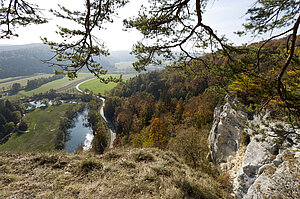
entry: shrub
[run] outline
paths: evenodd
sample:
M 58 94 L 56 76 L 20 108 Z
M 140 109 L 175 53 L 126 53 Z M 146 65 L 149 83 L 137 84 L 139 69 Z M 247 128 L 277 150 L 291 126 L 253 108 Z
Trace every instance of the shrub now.
M 19 130 L 24 131 L 26 131 L 28 129 L 28 125 L 26 121 L 23 119 L 22 119 L 19 125 Z
M 81 171 L 87 174 L 88 173 L 91 171 L 96 170 L 102 169 L 103 167 L 101 163 L 95 160 L 91 159 L 87 160 L 85 160 L 81 163 L 80 167 L 80 171 Z
M 155 160 L 154 156 L 152 154 L 142 151 L 140 151 L 134 154 L 133 155 L 135 161 L 138 162 L 151 162 Z
M 105 127 L 102 125 L 98 127 L 93 140 L 92 143 L 92 150 L 97 153 L 102 154 L 104 151 L 108 144 L 107 138 L 106 131 Z
M 229 173 L 227 172 L 222 174 L 219 176 L 218 176 L 217 180 L 220 184 L 222 188 L 225 188 L 230 189 L 232 184 L 231 182 L 231 178 Z
M 209 151 L 208 147 L 207 138 L 209 131 L 205 129 L 201 130 L 202 131 L 197 130 L 194 128 L 190 128 L 186 129 L 180 129 L 176 136 L 171 142 L 169 146 L 170 150 L 174 151 L 176 153 L 190 166 L 194 168 L 199 168 L 208 173 L 208 168 L 206 168 L 208 164 L 207 158 L 206 157 Z
M 240 140 L 241 144 L 242 145 L 247 146 L 249 144 L 251 140 L 250 139 L 250 135 L 248 134 L 243 130 L 241 133 L 241 142 Z
M 104 154 L 104 159 L 108 161 L 114 160 L 120 158 L 121 156 L 121 155 L 114 151 L 110 151 L 112 152 L 108 152 Z

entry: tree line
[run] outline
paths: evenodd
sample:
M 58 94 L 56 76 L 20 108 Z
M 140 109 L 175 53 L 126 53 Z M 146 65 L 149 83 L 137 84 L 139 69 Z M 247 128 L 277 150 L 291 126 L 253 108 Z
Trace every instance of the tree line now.
M 27 126 L 26 121 L 22 121 L 21 119 L 25 111 L 24 107 L 21 102 L 15 101 L 4 100 L 0 100 L 0 139 L 4 138 L 6 136 L 16 129 L 17 125 L 21 131 L 27 130 Z
M 43 85 L 44 84 L 60 79 L 61 79 L 65 76 L 63 75 L 52 75 L 54 76 L 47 77 L 43 77 L 35 79 L 29 80 L 27 80 L 27 83 L 25 87 L 22 87 L 20 83 L 13 83 L 10 89 L 10 93 L 12 94 L 16 94 L 17 93 L 21 90 L 29 91 L 37 88 Z M 4 87 L 3 90 L 4 92 Z
M 30 80 L 27 81 L 27 84 L 24 89 L 25 91 L 29 91 L 39 87 L 46 83 L 60 79 L 61 79 L 65 76 L 63 75 L 52 75 L 54 76 L 40 78 L 36 79 Z

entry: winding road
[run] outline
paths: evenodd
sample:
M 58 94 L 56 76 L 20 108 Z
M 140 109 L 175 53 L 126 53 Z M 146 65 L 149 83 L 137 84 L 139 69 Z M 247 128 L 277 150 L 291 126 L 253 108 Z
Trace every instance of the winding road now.
M 102 97 L 96 96 L 103 101 L 103 103 L 100 109 L 100 114 L 107 124 L 109 128 L 110 134 L 110 143 L 109 148 L 113 148 L 113 143 L 116 137 L 116 134 L 113 128 L 113 126 L 111 122 L 105 117 L 104 112 L 105 99 Z M 79 84 L 76 85 L 76 90 L 82 93 L 84 93 L 84 91 L 83 91 L 78 87 L 82 84 L 93 79 L 96 79 L 94 78 L 90 79 L 89 79 L 79 83 Z

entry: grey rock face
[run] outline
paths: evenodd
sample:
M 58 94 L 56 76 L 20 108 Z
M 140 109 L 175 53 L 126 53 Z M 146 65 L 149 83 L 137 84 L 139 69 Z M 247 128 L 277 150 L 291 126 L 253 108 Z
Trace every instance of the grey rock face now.
M 256 181 L 259 171 L 259 170 L 262 166 L 271 162 L 270 155 L 271 153 L 263 146 L 267 144 L 265 143 L 258 142 L 253 139 L 248 145 L 243 159 L 242 165 L 238 173 L 237 178 L 237 186 L 236 184 L 237 189 L 236 194 L 238 198 L 242 198 L 245 194 L 247 194 L 249 187 Z
M 272 136 L 268 136 L 266 141 L 257 141 L 257 138 L 261 138 L 261 135 L 256 135 L 251 137 L 251 141 L 247 146 L 241 157 L 240 146 L 241 132 L 244 131 L 251 135 L 252 130 L 245 127 L 246 122 L 250 123 L 265 131 L 268 135 L 274 135 L 274 132 L 263 124 L 262 120 L 267 121 L 267 116 L 261 117 L 256 115 L 251 121 L 247 120 L 247 114 L 241 111 L 238 111 L 233 108 L 237 103 L 232 98 L 226 97 L 226 105 L 216 108 L 214 112 L 214 122 L 209 137 L 209 142 L 211 150 L 211 156 L 214 162 L 218 163 L 221 167 L 221 170 L 230 173 L 233 180 L 233 186 L 236 198 L 262 198 L 262 196 L 273 196 L 274 192 L 279 186 L 277 185 L 281 179 L 286 180 L 281 183 L 287 183 L 291 190 L 297 194 L 294 187 L 300 186 L 300 182 L 295 182 L 295 178 L 300 180 L 300 142 L 292 147 L 294 148 L 289 148 L 278 150 L 278 146 L 276 144 L 272 144 Z M 267 123 L 274 127 L 279 123 L 273 123 Z M 289 127 L 282 122 L 278 122 L 288 129 Z M 287 157 L 294 157 L 291 164 L 291 160 L 286 158 Z M 277 194 L 281 194 L 282 190 L 278 189 Z M 289 170 L 294 167 L 293 171 Z M 298 133 L 300 133 L 298 128 Z
M 247 120 L 247 114 L 242 112 L 237 111 L 232 108 L 230 104 L 235 102 L 228 97 L 226 99 L 227 103 L 221 107 L 217 107 L 214 112 L 214 120 L 212 128 L 210 132 L 209 138 L 209 142 L 211 149 L 212 154 L 212 158 L 216 163 L 226 162 L 227 157 L 234 154 L 238 149 L 240 145 L 240 136 L 244 126 L 243 122 Z
M 260 170 L 259 174 L 253 184 L 249 188 L 247 192 L 243 197 L 244 199 L 261 198 L 262 194 L 266 198 L 270 198 L 275 196 L 278 198 L 282 198 L 283 196 L 286 198 L 300 198 L 300 188 L 299 190 L 300 182 L 300 160 L 299 155 L 297 158 L 297 154 L 300 154 L 300 150 L 288 150 L 281 154 L 285 159 L 289 159 L 276 166 L 272 163 L 264 165 Z

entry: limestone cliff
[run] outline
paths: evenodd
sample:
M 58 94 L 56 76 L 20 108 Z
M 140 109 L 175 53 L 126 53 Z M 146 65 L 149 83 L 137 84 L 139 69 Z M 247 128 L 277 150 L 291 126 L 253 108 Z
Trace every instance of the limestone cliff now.
M 245 112 L 233 109 L 239 103 L 232 98 L 227 96 L 225 105 L 216 108 L 214 112 L 214 120 L 212 128 L 210 132 L 209 139 L 212 160 L 220 166 L 221 172 L 229 172 L 233 183 L 233 191 L 236 198 L 269 198 L 275 196 L 293 197 L 300 198 L 300 193 L 299 189 L 300 183 L 300 144 L 299 142 L 290 147 L 281 148 L 278 144 L 272 142 L 274 133 L 271 128 L 265 126 L 265 122 L 274 127 L 279 124 L 283 125 L 285 129 L 289 130 L 289 126 L 280 121 L 274 122 L 268 121 L 267 116 L 254 116 L 249 121 L 248 116 Z M 254 126 L 259 130 L 263 129 L 268 138 L 263 141 L 260 139 L 262 135 L 254 135 L 254 131 L 246 126 Z M 241 135 L 243 131 L 252 137 L 248 146 L 241 144 Z M 295 131 L 299 134 L 300 130 L 298 129 Z

